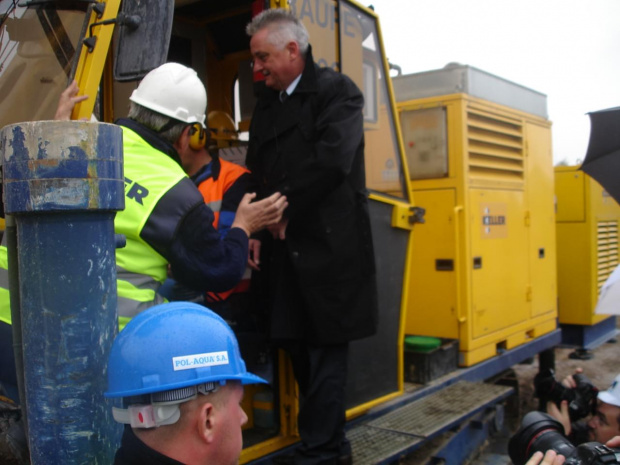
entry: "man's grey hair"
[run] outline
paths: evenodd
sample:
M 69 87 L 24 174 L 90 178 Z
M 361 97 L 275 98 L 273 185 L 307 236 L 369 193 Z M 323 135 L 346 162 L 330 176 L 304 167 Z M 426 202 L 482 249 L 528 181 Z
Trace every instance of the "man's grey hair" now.
M 296 18 L 290 10 L 282 9 L 268 9 L 257 15 L 246 27 L 246 32 L 249 36 L 253 36 L 262 29 L 269 28 L 272 32 L 269 36 L 269 40 L 272 45 L 283 49 L 289 41 L 296 41 L 303 56 L 305 56 L 308 49 L 309 41 L 309 34 L 303 23 Z
M 162 115 L 132 101 L 130 101 L 130 104 L 128 116 L 144 126 L 158 133 L 161 138 L 172 144 L 175 144 L 188 124 L 179 121 L 177 125 L 175 120 L 166 116 Z M 170 124 L 175 124 L 162 132 L 160 130 Z

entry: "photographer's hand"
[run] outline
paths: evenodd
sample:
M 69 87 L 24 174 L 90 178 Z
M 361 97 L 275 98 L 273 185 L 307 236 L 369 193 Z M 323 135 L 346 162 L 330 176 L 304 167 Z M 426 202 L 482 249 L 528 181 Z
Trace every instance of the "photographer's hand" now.
M 568 406 L 568 402 L 566 400 L 562 400 L 560 410 L 555 403 L 551 401 L 547 402 L 547 413 L 555 419 L 561 423 L 564 429 L 565 436 L 569 436 L 572 430 L 571 425 Z
M 543 458 L 543 453 L 539 451 L 535 452 L 525 465 L 562 465 L 565 461 L 565 457 L 562 455 L 558 455 L 555 451 L 550 449 L 545 453 Z
M 562 385 L 566 387 L 566 388 L 573 389 L 577 387 L 577 383 L 574 378 L 573 375 L 569 375 L 562 380 Z M 579 367 L 575 369 L 575 373 L 573 374 L 579 374 L 583 373 L 583 369 Z
M 620 448 L 620 436 L 616 436 L 611 439 L 605 444 L 607 447 L 614 448 Z

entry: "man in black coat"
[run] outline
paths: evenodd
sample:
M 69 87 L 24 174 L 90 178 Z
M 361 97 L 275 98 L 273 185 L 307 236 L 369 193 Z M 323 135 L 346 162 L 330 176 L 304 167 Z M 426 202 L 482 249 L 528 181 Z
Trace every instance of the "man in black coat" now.
M 269 311 L 271 338 L 290 354 L 301 397 L 298 425 L 302 443 L 289 462 L 299 464 L 351 464 L 351 448 L 344 434 L 345 414 L 344 388 L 346 383 L 348 342 L 375 334 L 377 321 L 377 298 L 374 258 L 365 183 L 363 118 L 363 95 L 351 79 L 331 69 L 318 67 L 314 62 L 305 27 L 288 10 L 272 9 L 257 15 L 247 27 L 255 72 L 264 75 L 266 88 L 262 91 L 252 117 L 247 163 L 254 176 L 260 197 L 278 191 L 287 196 L 289 204 L 282 221 L 270 229 L 271 236 L 263 239 L 261 257 L 262 270 L 257 277 L 266 296 Z

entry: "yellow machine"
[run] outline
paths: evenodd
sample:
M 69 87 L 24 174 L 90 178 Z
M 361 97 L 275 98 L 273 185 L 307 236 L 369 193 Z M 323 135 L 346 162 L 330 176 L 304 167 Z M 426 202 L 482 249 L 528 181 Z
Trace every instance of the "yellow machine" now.
M 127 115 L 129 97 L 143 75 L 168 60 L 195 68 L 208 90 L 208 112 L 231 114 L 236 140 L 231 145 L 237 157 L 243 150 L 255 102 L 256 83 L 245 25 L 263 8 L 288 7 L 308 28 L 314 57 L 321 66 L 329 66 L 350 76 L 364 92 L 365 166 L 378 281 L 379 321 L 377 335 L 350 344 L 347 392 L 347 419 L 383 409 L 410 419 L 410 411 L 433 414 L 437 410 L 424 403 L 439 388 L 425 390 L 415 402 L 404 390 L 403 343 L 406 334 L 458 339 L 462 366 L 471 366 L 444 382 L 456 399 L 451 421 L 419 421 L 429 430 L 410 432 L 411 420 L 384 425 L 355 423 L 347 433 L 353 446 L 356 463 L 387 463 L 395 460 L 458 423 L 471 427 L 474 412 L 480 421 L 490 422 L 487 408 L 502 402 L 511 389 L 483 382 L 517 362 L 552 348 L 561 339 L 556 327 L 556 263 L 550 130 L 544 96 L 472 68 L 454 67 L 442 73 L 425 75 L 426 81 L 411 82 L 411 76 L 391 80 L 378 18 L 374 11 L 351 0 L 152 0 L 146 2 L 113 0 L 66 2 L 0 0 L 0 128 L 16 122 L 53 118 L 60 93 L 74 78 L 88 99 L 76 105 L 71 118 L 112 122 Z M 249 420 L 245 428 L 241 464 L 259 460 L 297 442 L 298 395 L 292 369 L 285 355 L 260 343 L 266 338 L 238 338 L 248 369 L 269 381 L 268 385 L 247 387 L 243 404 Z M 476 363 L 515 348 L 490 369 L 478 370 Z M 488 387 L 483 404 L 461 392 Z M 402 132 L 392 86 L 400 88 Z M 361 461 L 355 452 L 384 458 Z M 436 91 L 419 96 L 410 92 L 430 88 Z M 420 224 L 424 213 L 416 204 L 426 208 L 426 223 Z
M 555 187 L 557 206 L 556 230 L 557 234 L 558 266 L 558 295 L 559 321 L 562 325 L 564 342 L 587 348 L 602 339 L 607 340 L 615 334 L 615 318 L 594 313 L 601 287 L 619 263 L 618 235 L 620 224 L 620 206 L 597 182 L 576 166 L 557 166 L 555 170 Z
M 416 229 L 416 241 L 413 246 L 405 329 L 406 334 L 459 339 L 460 366 L 470 366 L 556 329 L 556 260 L 553 194 L 553 177 L 550 123 L 546 117 L 546 96 L 468 66 L 453 65 L 440 70 L 393 78 L 412 188 L 417 204 L 427 209 L 426 222 Z
M 26 2 L 0 1 L 0 42 L 3 51 L 0 69 L 0 127 L 19 121 L 53 119 L 59 94 L 73 78 L 77 80 L 81 93 L 91 97 L 75 106 L 72 119 L 90 119 L 92 115 L 100 121 L 110 122 L 127 115 L 129 95 L 146 72 L 166 61 L 175 61 L 194 68 L 208 89 L 208 112 L 219 111 L 232 115 L 241 141 L 247 131 L 255 102 L 254 83 L 246 25 L 256 13 L 265 8 L 288 7 L 304 22 L 310 33 L 314 56 L 320 65 L 332 67 L 349 75 L 364 92 L 367 183 L 371 193 L 371 216 L 379 279 L 380 329 L 378 335 L 352 344 L 347 392 L 349 418 L 402 393 L 402 305 L 414 219 L 409 180 L 400 143 L 396 109 L 377 16 L 373 11 L 349 0 L 324 0 L 297 2 L 241 0 L 208 1 L 204 0 L 157 0 L 142 2 L 112 0 L 85 2 Z M 249 420 L 244 436 L 245 447 L 241 459 L 244 463 L 296 442 L 297 393 L 293 375 L 285 357 L 279 353 L 263 352 L 249 341 L 239 340 L 250 370 L 268 379 L 271 386 L 247 389 L 244 404 Z

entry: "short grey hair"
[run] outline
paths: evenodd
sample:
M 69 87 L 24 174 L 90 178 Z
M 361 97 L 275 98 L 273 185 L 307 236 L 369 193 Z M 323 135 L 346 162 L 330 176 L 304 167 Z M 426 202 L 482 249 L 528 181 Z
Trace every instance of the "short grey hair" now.
M 299 46 L 301 52 L 305 57 L 309 44 L 309 35 L 307 30 L 301 21 L 295 17 L 289 9 L 267 9 L 257 15 L 246 27 L 246 33 L 250 36 L 254 35 L 262 29 L 269 28 L 272 33 L 269 37 L 270 43 L 279 48 L 284 48 L 287 43 L 294 40 Z
M 162 115 L 132 101 L 130 101 L 130 104 L 128 116 L 144 126 L 158 133 L 161 137 L 163 139 L 172 144 L 175 144 L 188 124 L 178 121 L 178 124 L 174 124 L 175 120 L 166 116 Z M 167 126 L 170 128 L 162 132 L 160 131 Z

